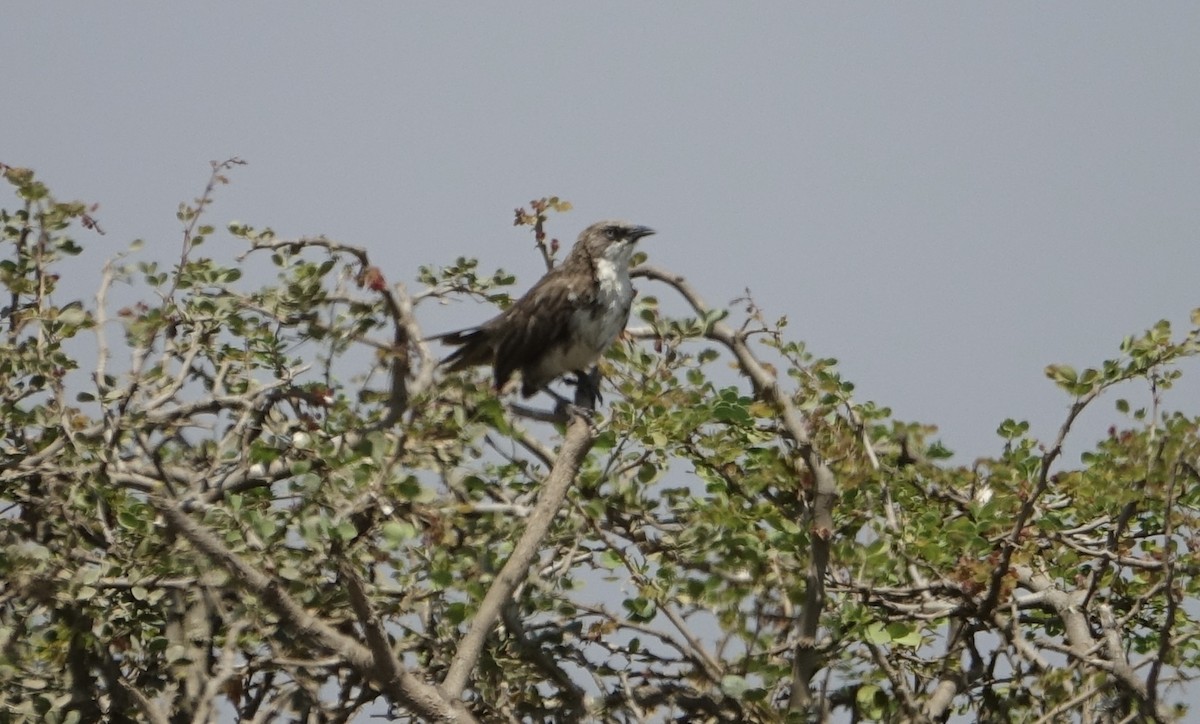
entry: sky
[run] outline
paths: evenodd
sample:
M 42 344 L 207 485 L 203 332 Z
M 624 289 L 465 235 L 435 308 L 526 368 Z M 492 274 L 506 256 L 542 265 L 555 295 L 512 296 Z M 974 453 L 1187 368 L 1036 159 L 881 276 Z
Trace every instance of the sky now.
M 177 205 L 199 194 L 212 161 L 237 156 L 248 161 L 220 191 L 209 221 L 270 226 L 283 236 L 322 234 L 369 248 L 387 278 L 412 284 L 419 266 L 470 256 L 517 273 L 523 290 L 543 269 L 525 231 L 511 227 L 512 209 L 549 194 L 569 199 L 576 210 L 555 219 L 549 231 L 567 242 L 597 218 L 624 218 L 659 230 L 644 245 L 655 263 L 686 276 L 713 305 L 726 305 L 749 289 L 768 317 L 788 316 L 788 331 L 818 355 L 838 358 L 861 399 L 890 406 L 898 418 L 935 424 L 961 462 L 999 451 L 995 428 L 1006 417 L 1029 419 L 1037 436 L 1052 438 L 1070 403 L 1042 374 L 1047 363 L 1095 365 L 1116 354 L 1120 339 L 1166 317 L 1182 328 L 1194 306 L 1200 257 L 1200 3 L 736 3 L 664 3 L 16 3 L 0 25 L 5 112 L 0 115 L 0 162 L 34 168 L 60 198 L 97 201 L 105 237 L 79 236 L 90 249 L 76 268 L 86 290 L 102 261 L 139 237 L 166 261 L 178 251 Z M 488 311 L 469 303 L 421 312 L 428 333 L 482 321 Z M 1111 395 L 1080 428 L 1087 443 L 1115 418 Z M 1197 386 L 1168 395 L 1167 407 L 1193 409 Z M 1137 405 L 1149 400 L 1140 387 L 1126 393 Z

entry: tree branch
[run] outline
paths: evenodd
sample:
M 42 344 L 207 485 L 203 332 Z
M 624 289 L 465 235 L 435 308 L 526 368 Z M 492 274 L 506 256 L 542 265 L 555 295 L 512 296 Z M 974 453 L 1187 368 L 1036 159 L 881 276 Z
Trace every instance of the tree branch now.
M 502 612 L 502 608 L 519 585 L 524 581 L 582 463 L 596 436 L 587 420 L 578 416 L 572 419 L 554 467 L 545 480 L 542 493 L 522 535 L 509 558 L 490 586 L 476 614 L 470 622 L 468 631 L 461 640 L 441 688 L 447 696 L 456 699 L 461 696 L 478 661 L 488 636 Z
M 236 556 L 209 530 L 195 521 L 176 504 L 152 494 L 147 499 L 173 530 L 204 555 L 223 567 L 240 587 L 257 596 L 279 617 L 283 626 L 291 629 L 293 634 L 320 649 L 337 655 L 364 677 L 377 683 L 395 703 L 409 707 L 421 716 L 436 721 L 474 722 L 475 718 L 456 697 L 443 697 L 437 688 L 423 681 L 406 669 L 390 672 L 381 670 L 369 649 L 312 614 L 288 595 L 281 584 Z
M 833 524 L 832 512 L 838 493 L 836 476 L 814 447 L 801 415 L 788 394 L 780 387 L 776 378 L 757 358 L 748 346 L 745 337 L 723 322 L 717 321 L 706 327 L 705 338 L 721 343 L 733 353 L 742 372 L 749 377 L 757 393 L 776 409 L 788 437 L 792 439 L 802 465 L 796 466 L 796 475 L 802 479 L 806 471 L 813 475 L 810 525 L 813 533 L 811 555 L 806 575 L 805 598 L 798 625 L 799 641 L 793 660 L 793 679 L 789 705 L 792 710 L 806 709 L 810 704 L 812 678 L 818 666 L 817 636 L 820 618 L 825 602 L 824 580 L 828 568 Z M 683 277 L 649 265 L 642 265 L 632 271 L 631 276 L 648 278 L 668 284 L 679 292 L 700 317 L 706 318 L 711 310 L 695 290 Z

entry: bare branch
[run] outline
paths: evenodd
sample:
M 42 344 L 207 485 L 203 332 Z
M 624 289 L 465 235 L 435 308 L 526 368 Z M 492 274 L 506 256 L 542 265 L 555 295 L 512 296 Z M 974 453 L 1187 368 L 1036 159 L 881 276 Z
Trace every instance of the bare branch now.
M 481 654 L 486 640 L 502 611 L 502 607 L 525 578 L 557 514 L 561 508 L 583 460 L 595 439 L 595 433 L 585 419 L 577 416 L 572 420 L 554 466 L 544 481 L 542 493 L 522 535 L 509 558 L 490 586 L 478 610 L 469 623 L 469 630 L 461 639 L 442 687 L 448 697 L 460 697 Z
M 194 521 L 176 503 L 151 495 L 149 501 L 175 531 L 190 542 L 195 548 L 228 571 L 239 586 L 256 595 L 281 618 L 296 636 L 340 657 L 364 677 L 377 682 L 395 702 L 410 707 L 422 716 L 439 721 L 473 722 L 474 718 L 455 695 L 443 697 L 436 688 L 422 681 L 409 671 L 401 669 L 394 678 L 381 676 L 370 650 L 307 611 L 287 594 L 281 584 L 239 558 L 230 551 L 208 530 Z

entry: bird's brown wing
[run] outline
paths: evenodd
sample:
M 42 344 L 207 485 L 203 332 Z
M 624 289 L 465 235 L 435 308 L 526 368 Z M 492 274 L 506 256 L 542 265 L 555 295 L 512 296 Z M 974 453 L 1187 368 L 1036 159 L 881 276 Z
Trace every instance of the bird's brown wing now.
M 591 303 L 594 292 L 587 277 L 566 273 L 559 267 L 549 273 L 499 317 L 488 323 L 495 346 L 495 377 L 497 388 L 501 387 L 515 371 L 522 370 L 527 376 L 547 351 L 567 342 L 571 332 L 572 316 L 579 307 Z M 538 389 L 552 380 L 524 379 L 524 389 L 527 394 Z

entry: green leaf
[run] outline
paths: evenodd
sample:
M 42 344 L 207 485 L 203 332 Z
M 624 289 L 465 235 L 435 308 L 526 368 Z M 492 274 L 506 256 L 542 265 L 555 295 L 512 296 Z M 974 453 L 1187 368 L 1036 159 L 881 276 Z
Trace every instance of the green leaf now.
M 604 551 L 600 557 L 600 564 L 611 570 L 621 568 L 624 564 L 622 558 L 614 551 L 610 549 Z
M 57 316 L 57 321 L 63 324 L 68 325 L 77 326 L 82 324 L 88 320 L 88 313 L 82 308 L 78 306 L 69 306 L 60 310 Z
M 141 531 L 145 526 L 145 522 L 142 518 L 139 512 L 128 509 L 123 509 L 118 514 L 118 522 L 122 528 L 132 531 Z
M 644 597 L 639 596 L 635 598 L 627 599 L 623 602 L 623 606 L 627 611 L 631 620 L 644 623 L 652 620 L 655 616 L 657 612 L 657 606 L 655 602 Z
M 887 631 L 893 645 L 915 648 L 920 646 L 922 642 L 922 636 L 915 626 L 902 622 L 894 622 L 887 625 Z
M 1045 374 L 1051 379 L 1061 386 L 1067 386 L 1076 384 L 1079 375 L 1071 365 L 1053 364 L 1045 367 Z
M 461 602 L 453 602 L 447 606 L 446 613 L 447 618 L 450 623 L 457 626 L 467 619 L 469 612 L 466 605 Z
M 343 521 L 336 526 L 333 532 L 337 538 L 343 541 L 351 541 L 357 536 L 358 532 L 357 527 L 350 521 Z
M 742 699 L 746 693 L 751 687 L 749 683 L 744 677 L 736 675 L 727 675 L 721 678 L 720 687 L 723 693 L 732 698 L 737 699 Z
M 637 477 L 638 481 L 644 484 L 647 484 L 653 481 L 658 475 L 658 468 L 654 465 L 648 463 L 642 465 L 639 469 Z
M 255 513 L 251 519 L 253 529 L 256 534 L 264 540 L 273 538 L 276 532 L 278 527 L 274 519 L 268 516 Z
M 882 720 L 886 713 L 887 695 L 879 686 L 872 684 L 866 684 L 859 687 L 855 695 L 856 701 L 863 714 L 870 720 Z
M 386 541 L 394 547 L 399 546 L 410 541 L 416 537 L 416 528 L 410 523 L 400 521 L 390 520 L 384 523 L 381 527 L 381 533 Z
M 891 642 L 892 638 L 886 626 L 880 622 L 871 622 L 863 631 L 863 637 L 865 641 L 875 644 L 887 644 Z

